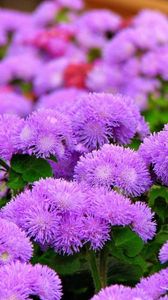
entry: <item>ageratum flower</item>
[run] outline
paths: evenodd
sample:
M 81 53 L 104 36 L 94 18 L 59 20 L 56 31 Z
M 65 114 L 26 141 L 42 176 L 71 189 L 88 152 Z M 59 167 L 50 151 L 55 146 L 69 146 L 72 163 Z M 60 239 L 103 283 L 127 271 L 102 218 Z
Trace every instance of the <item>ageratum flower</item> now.
M 26 300 L 36 296 L 43 300 L 60 300 L 62 295 L 61 286 L 61 282 L 57 274 L 52 270 L 46 266 L 42 266 L 38 264 L 34 266 L 29 264 L 25 264 L 18 262 L 1 267 L 0 270 L 0 274 L 1 278 L 0 285 L 0 299 L 6 300 L 7 299 L 13 300 L 18 299 Z
M 140 118 L 140 114 L 136 106 L 130 98 L 119 95 L 115 95 L 103 93 L 91 93 L 84 96 L 78 101 L 76 106 L 74 106 L 74 112 L 72 116 L 72 120 L 73 130 L 76 137 L 78 143 L 81 143 L 90 150 L 97 149 L 106 143 L 112 142 L 122 144 L 128 144 L 134 136 L 137 130 L 138 125 Z
M 21 129 L 23 125 L 23 120 L 18 117 L 19 116 L 13 115 L 3 114 L 5 115 L 0 115 L 0 157 L 5 160 L 10 160 L 12 156 L 16 151 L 17 153 L 17 146 L 15 138 Z
M 86 93 L 85 91 L 80 89 L 74 88 L 62 88 L 51 93 L 43 96 L 39 98 L 37 105 L 38 108 L 48 109 L 52 109 L 60 111 L 67 114 L 68 113 L 70 113 L 73 108 L 74 104 L 77 102 L 79 97 Z
M 53 245 L 53 241 L 58 239 L 61 232 L 68 229 L 67 234 L 70 234 L 70 230 L 64 223 L 68 222 L 68 217 L 63 216 L 68 213 L 81 215 L 87 202 L 87 195 L 80 185 L 74 182 L 67 182 L 63 180 L 49 179 L 45 180 L 41 180 L 35 184 L 32 191 L 26 191 L 20 194 L 4 207 L 1 212 L 3 217 L 14 222 L 28 234 L 29 236 L 42 245 Z M 76 217 L 72 215 L 69 221 L 72 226 L 72 234 L 75 235 L 75 223 Z M 80 235 L 79 225 L 79 221 L 76 221 L 77 227 Z M 65 238 L 62 243 L 66 243 Z
M 141 202 L 136 202 L 134 205 L 134 211 L 135 211 L 133 220 L 132 225 L 133 230 L 145 241 L 152 239 L 155 234 L 156 230 L 156 224 L 153 220 L 154 215 L 151 210 L 145 203 Z
M 0 113 L 3 114 L 16 114 L 22 117 L 26 116 L 27 115 L 31 112 L 32 108 L 31 101 L 30 101 L 23 96 L 20 95 L 14 92 L 8 91 L 0 91 Z
M 98 294 L 94 296 L 91 300 L 108 300 L 112 299 L 119 300 L 151 300 L 153 299 L 141 289 L 133 288 L 132 290 L 130 287 L 126 287 L 121 285 L 118 285 L 116 284 L 101 290 Z
M 74 140 L 71 125 L 69 118 L 65 115 L 56 111 L 52 110 L 40 110 L 33 113 L 29 116 L 25 122 L 25 124 L 19 134 L 17 138 L 18 142 L 18 146 L 21 150 L 30 154 L 33 154 L 39 157 L 49 158 L 52 154 L 58 158 L 62 158 L 64 155 L 66 150 L 72 150 L 74 146 Z
M 32 255 L 33 250 L 32 245 L 30 241 L 27 237 L 25 233 L 13 223 L 7 220 L 0 218 L 0 265 L 2 265 L 13 262 L 14 261 L 19 260 L 22 262 L 28 262 L 30 259 Z
M 152 169 L 156 175 L 158 180 L 160 180 L 163 184 L 168 185 L 168 176 L 167 172 L 168 164 L 167 158 L 168 154 L 168 145 L 167 141 L 168 137 L 168 129 L 167 124 L 162 132 L 161 130 L 159 133 L 158 133 L 149 137 L 144 139 L 144 143 L 142 143 L 139 149 L 139 153 L 145 160 L 147 164 L 147 165 L 152 167 Z
M 140 283 L 137 284 L 137 287 L 142 289 L 153 299 L 160 299 L 159 297 L 167 294 L 168 286 L 168 268 L 166 268 L 157 273 L 154 274 L 146 278 L 142 278 L 140 282 Z
M 91 189 L 88 194 L 88 200 L 91 205 L 90 211 L 96 216 L 106 221 L 112 226 L 128 226 L 140 236 L 142 240 L 146 241 L 151 239 L 154 237 L 156 230 L 156 224 L 153 218 L 153 214 L 148 206 L 142 202 L 131 203 L 131 200 L 118 193 L 114 191 L 108 191 L 104 189 Z
M 165 242 L 163 246 L 161 248 L 159 252 L 159 259 L 161 263 L 164 263 L 168 261 L 168 241 L 166 242 Z
M 137 152 L 130 149 L 126 149 L 120 146 L 108 145 L 104 145 L 100 150 L 87 154 L 83 157 L 81 157 L 75 168 L 75 174 L 74 178 L 80 182 L 86 182 L 90 186 L 103 186 L 109 189 L 112 187 L 116 187 L 118 188 L 127 195 L 134 196 L 138 196 L 145 192 L 150 188 L 151 182 L 150 178 L 149 173 L 144 162 Z
M 32 267 L 32 273 L 31 271 L 30 281 L 31 295 L 39 297 L 42 300 L 60 300 L 62 296 L 62 290 L 61 281 L 56 272 L 49 268 L 50 267 L 39 265 L 41 264 L 36 264 L 36 265 Z

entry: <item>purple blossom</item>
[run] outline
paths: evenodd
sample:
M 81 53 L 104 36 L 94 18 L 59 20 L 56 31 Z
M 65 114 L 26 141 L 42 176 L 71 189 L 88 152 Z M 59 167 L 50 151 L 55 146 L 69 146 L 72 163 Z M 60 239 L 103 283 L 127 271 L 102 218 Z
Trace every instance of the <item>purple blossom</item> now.
M 56 233 L 55 234 L 55 238 L 53 242 L 54 249 L 59 253 L 67 254 L 69 255 L 78 252 L 83 245 L 84 241 L 83 226 L 82 218 L 81 216 L 77 214 L 66 213 L 62 215 L 62 216 L 59 227 Z
M 42 266 L 38 264 L 34 266 L 29 264 L 25 264 L 18 262 L 1 267 L 0 270 L 0 274 L 1 278 L 0 285 L 0 298 L 3 299 L 24 299 L 22 300 L 31 299 L 27 297 L 35 296 L 40 297 L 41 300 L 60 300 L 62 295 L 61 281 L 56 273 L 52 270 L 46 266 Z
M 39 157 L 44 157 L 48 158 L 52 155 L 56 156 L 58 159 L 63 157 L 66 150 L 74 150 L 74 141 L 72 129 L 70 119 L 65 115 L 59 112 L 52 110 L 46 110 L 42 109 L 33 113 L 29 116 L 25 122 L 25 124 L 20 132 L 17 137 L 18 147 L 21 150 L 27 153 L 36 155 Z
M 156 232 L 156 224 L 154 220 L 153 219 L 154 215 L 149 207 L 144 203 L 140 202 L 136 202 L 134 205 L 134 209 L 135 211 L 133 220 L 132 225 L 133 230 L 145 241 L 152 239 Z
M 60 111 L 64 113 L 68 113 L 69 114 L 73 108 L 73 107 L 81 96 L 85 94 L 85 91 L 83 90 L 78 89 L 74 88 L 63 88 L 46 95 L 43 95 L 43 96 L 39 98 L 37 105 L 38 108 L 48 109 L 52 109 Z
M 46 266 L 43 266 L 39 264 L 36 264 L 36 265 L 32 267 L 32 271 L 30 275 L 29 282 L 30 280 L 31 295 L 37 296 L 42 300 L 60 300 L 62 296 L 62 290 L 61 281 L 58 276 L 53 270 Z
M 74 133 L 76 137 L 78 143 L 81 143 L 90 150 L 96 149 L 100 147 L 104 144 L 110 142 L 122 144 L 126 144 L 130 142 L 131 138 L 135 135 L 138 124 L 138 120 L 140 116 L 138 109 L 131 99 L 120 95 L 115 95 L 103 93 L 90 93 L 89 95 L 83 96 L 74 108 L 74 112 L 72 116 L 72 124 Z M 127 106 L 130 104 L 130 107 Z
M 13 223 L 4 219 L 0 219 L 0 265 L 2 265 L 13 262 L 17 260 L 21 261 L 22 262 L 28 262 L 32 256 L 33 248 L 32 250 L 32 245 L 30 241 L 26 236 L 26 234 L 22 231 Z
M 166 242 L 165 242 L 163 246 L 161 248 L 159 252 L 159 259 L 161 263 L 164 263 L 168 261 L 168 241 Z
M 49 62 L 44 65 L 42 71 L 40 68 L 40 70 L 37 74 L 34 80 L 34 89 L 35 93 L 39 96 L 43 94 L 44 93 L 51 91 L 62 86 L 63 84 L 63 73 L 68 63 L 67 59 L 65 58 L 59 58 L 61 59 L 56 59 Z
M 0 113 L 3 114 L 16 114 L 22 117 L 26 116 L 27 115 L 31 112 L 32 108 L 32 106 L 31 101 L 23 96 L 18 94 L 14 92 L 0 91 Z
M 168 177 L 167 170 L 168 164 L 167 160 L 168 150 L 167 141 L 168 133 L 166 125 L 164 129 L 164 130 L 159 132 L 159 133 L 152 135 L 145 139 L 143 144 L 140 146 L 139 153 L 145 160 L 149 166 L 151 165 L 153 169 L 153 170 L 157 177 L 163 184 L 168 185 Z
M 107 300 L 111 299 L 120 300 L 152 300 L 152 298 L 141 289 L 135 288 L 137 289 L 132 289 L 129 287 L 124 286 L 115 284 L 109 287 L 107 287 L 101 290 L 98 294 L 94 296 L 91 300 Z
M 74 178 L 81 182 L 86 182 L 90 186 L 103 186 L 107 188 L 116 187 L 127 195 L 136 196 L 140 195 L 149 189 L 151 185 L 151 180 L 148 171 L 144 162 L 137 152 L 130 149 L 124 149 L 123 147 L 111 145 L 104 145 L 100 150 L 87 154 L 83 157 L 81 157 L 75 168 L 75 174 Z
M 142 278 L 140 282 L 140 283 L 137 284 L 137 287 L 142 289 L 153 299 L 158 299 L 160 295 L 161 296 L 162 296 L 166 295 L 168 287 L 168 269 L 166 268 L 157 273 L 154 274 L 146 278 Z
M 114 13 L 104 9 L 105 10 L 96 10 L 96 9 L 91 11 L 83 13 L 77 20 L 75 24 L 76 28 L 76 37 L 81 46 L 85 48 L 93 48 L 98 47 L 102 48 L 105 44 L 107 40 L 106 33 L 109 33 L 108 32 L 112 34 L 118 30 L 121 22 L 121 20 L 120 16 Z
M 91 214 L 87 214 L 85 218 L 84 219 L 83 231 L 84 237 L 86 243 L 89 242 L 90 244 L 90 248 L 94 250 L 100 249 L 103 248 L 104 245 L 106 241 L 110 240 L 110 224 L 105 220 L 104 215 L 102 218 L 98 217 L 95 215 Z
M 17 146 L 15 138 L 21 129 L 21 128 L 23 124 L 23 120 L 17 116 L 15 115 L 11 115 L 3 114 L 5 115 L 0 115 L 0 157 L 6 160 L 10 160 L 10 159 L 15 152 L 17 152 Z

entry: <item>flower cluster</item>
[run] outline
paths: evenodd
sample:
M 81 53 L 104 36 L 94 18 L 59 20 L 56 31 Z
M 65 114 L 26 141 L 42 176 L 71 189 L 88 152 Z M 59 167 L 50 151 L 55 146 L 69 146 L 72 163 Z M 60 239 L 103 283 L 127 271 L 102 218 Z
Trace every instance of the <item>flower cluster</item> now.
M 149 172 L 143 160 L 138 153 L 128 148 L 124 148 L 121 146 L 109 145 L 105 144 L 100 150 L 91 152 L 80 158 L 80 159 L 75 168 L 75 173 L 74 177 L 77 181 L 82 182 L 86 182 L 90 186 L 101 186 L 105 187 L 109 189 L 114 187 L 123 192 L 127 195 L 134 196 L 138 196 L 145 192 L 149 189 L 151 185 L 151 181 Z
M 102 248 L 105 242 L 110 239 L 110 234 L 111 226 L 123 226 L 128 225 L 145 241 L 152 238 L 155 233 L 155 224 L 151 210 L 142 202 L 138 202 L 134 204 L 127 198 L 112 191 L 109 192 L 103 189 L 94 189 L 90 190 L 84 185 L 73 182 L 68 182 L 64 180 L 50 178 L 45 180 L 43 179 L 34 184 L 32 191 L 27 190 L 19 195 L 15 198 L 1 210 L 1 216 L 6 219 L 14 222 L 34 240 L 43 246 L 49 246 L 54 248 L 57 252 L 71 254 L 79 251 L 84 244 L 89 243 L 92 249 L 97 249 Z
M 0 274 L 1 278 L 0 285 L 0 299 L 33 299 L 30 297 L 37 297 L 42 300 L 60 300 L 62 295 L 61 286 L 61 282 L 57 274 L 51 269 L 46 266 L 42 266 L 38 264 L 33 266 L 32 265 L 18 262 L 12 263 L 7 265 L 0 268 Z

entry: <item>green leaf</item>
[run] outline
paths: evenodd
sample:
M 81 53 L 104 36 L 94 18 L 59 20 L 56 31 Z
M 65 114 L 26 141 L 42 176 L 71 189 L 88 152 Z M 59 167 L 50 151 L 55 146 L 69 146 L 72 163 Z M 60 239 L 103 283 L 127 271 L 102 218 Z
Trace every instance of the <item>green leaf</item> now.
M 140 253 L 143 248 L 144 244 L 141 238 L 128 227 L 117 227 L 113 232 L 113 239 L 116 247 L 119 247 L 123 249 L 126 256 L 127 255 L 129 257 L 134 257 Z
M 60 23 L 65 22 L 63 23 L 67 22 L 65 23 L 69 22 L 69 16 L 68 15 L 69 9 L 65 8 L 61 9 L 57 14 L 55 20 L 56 22 Z
M 38 158 L 34 156 L 25 155 L 21 154 L 17 154 L 12 157 L 11 164 L 11 168 L 16 172 L 22 174 L 22 177 L 24 181 L 32 183 L 33 182 L 38 180 L 42 178 L 52 177 L 53 176 L 52 171 L 52 169 L 50 165 L 46 160 L 42 158 Z
M 57 254 L 53 249 L 48 249 L 44 254 L 39 257 L 37 257 L 37 260 L 33 262 L 36 263 L 38 263 L 37 262 L 44 265 L 47 265 L 53 269 L 61 275 L 71 275 L 79 271 L 80 267 L 80 260 L 78 255 L 68 256 L 62 256 Z
M 7 185 L 10 189 L 16 190 L 20 190 L 24 188 L 26 184 L 26 183 L 23 179 L 21 174 L 18 173 L 11 169 L 9 173 L 9 177 Z
M 88 53 L 88 61 L 91 62 L 95 61 L 96 59 L 101 58 L 101 50 L 98 48 L 91 48 Z
M 165 199 L 167 203 L 168 201 L 168 188 L 163 186 L 154 185 L 153 187 L 152 185 L 152 187 L 149 194 L 149 202 L 148 202 L 150 206 L 154 206 L 155 202 L 155 200 L 159 197 L 161 197 Z

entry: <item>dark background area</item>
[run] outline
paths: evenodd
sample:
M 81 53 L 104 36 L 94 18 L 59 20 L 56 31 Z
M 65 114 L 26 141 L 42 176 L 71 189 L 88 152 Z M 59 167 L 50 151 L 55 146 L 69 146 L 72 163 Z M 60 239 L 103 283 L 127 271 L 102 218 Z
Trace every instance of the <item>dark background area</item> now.
M 31 11 L 35 8 L 36 8 L 38 4 L 42 2 L 41 0 L 0 0 L 0 7 L 7 7 L 13 9 L 18 9 L 24 11 Z

